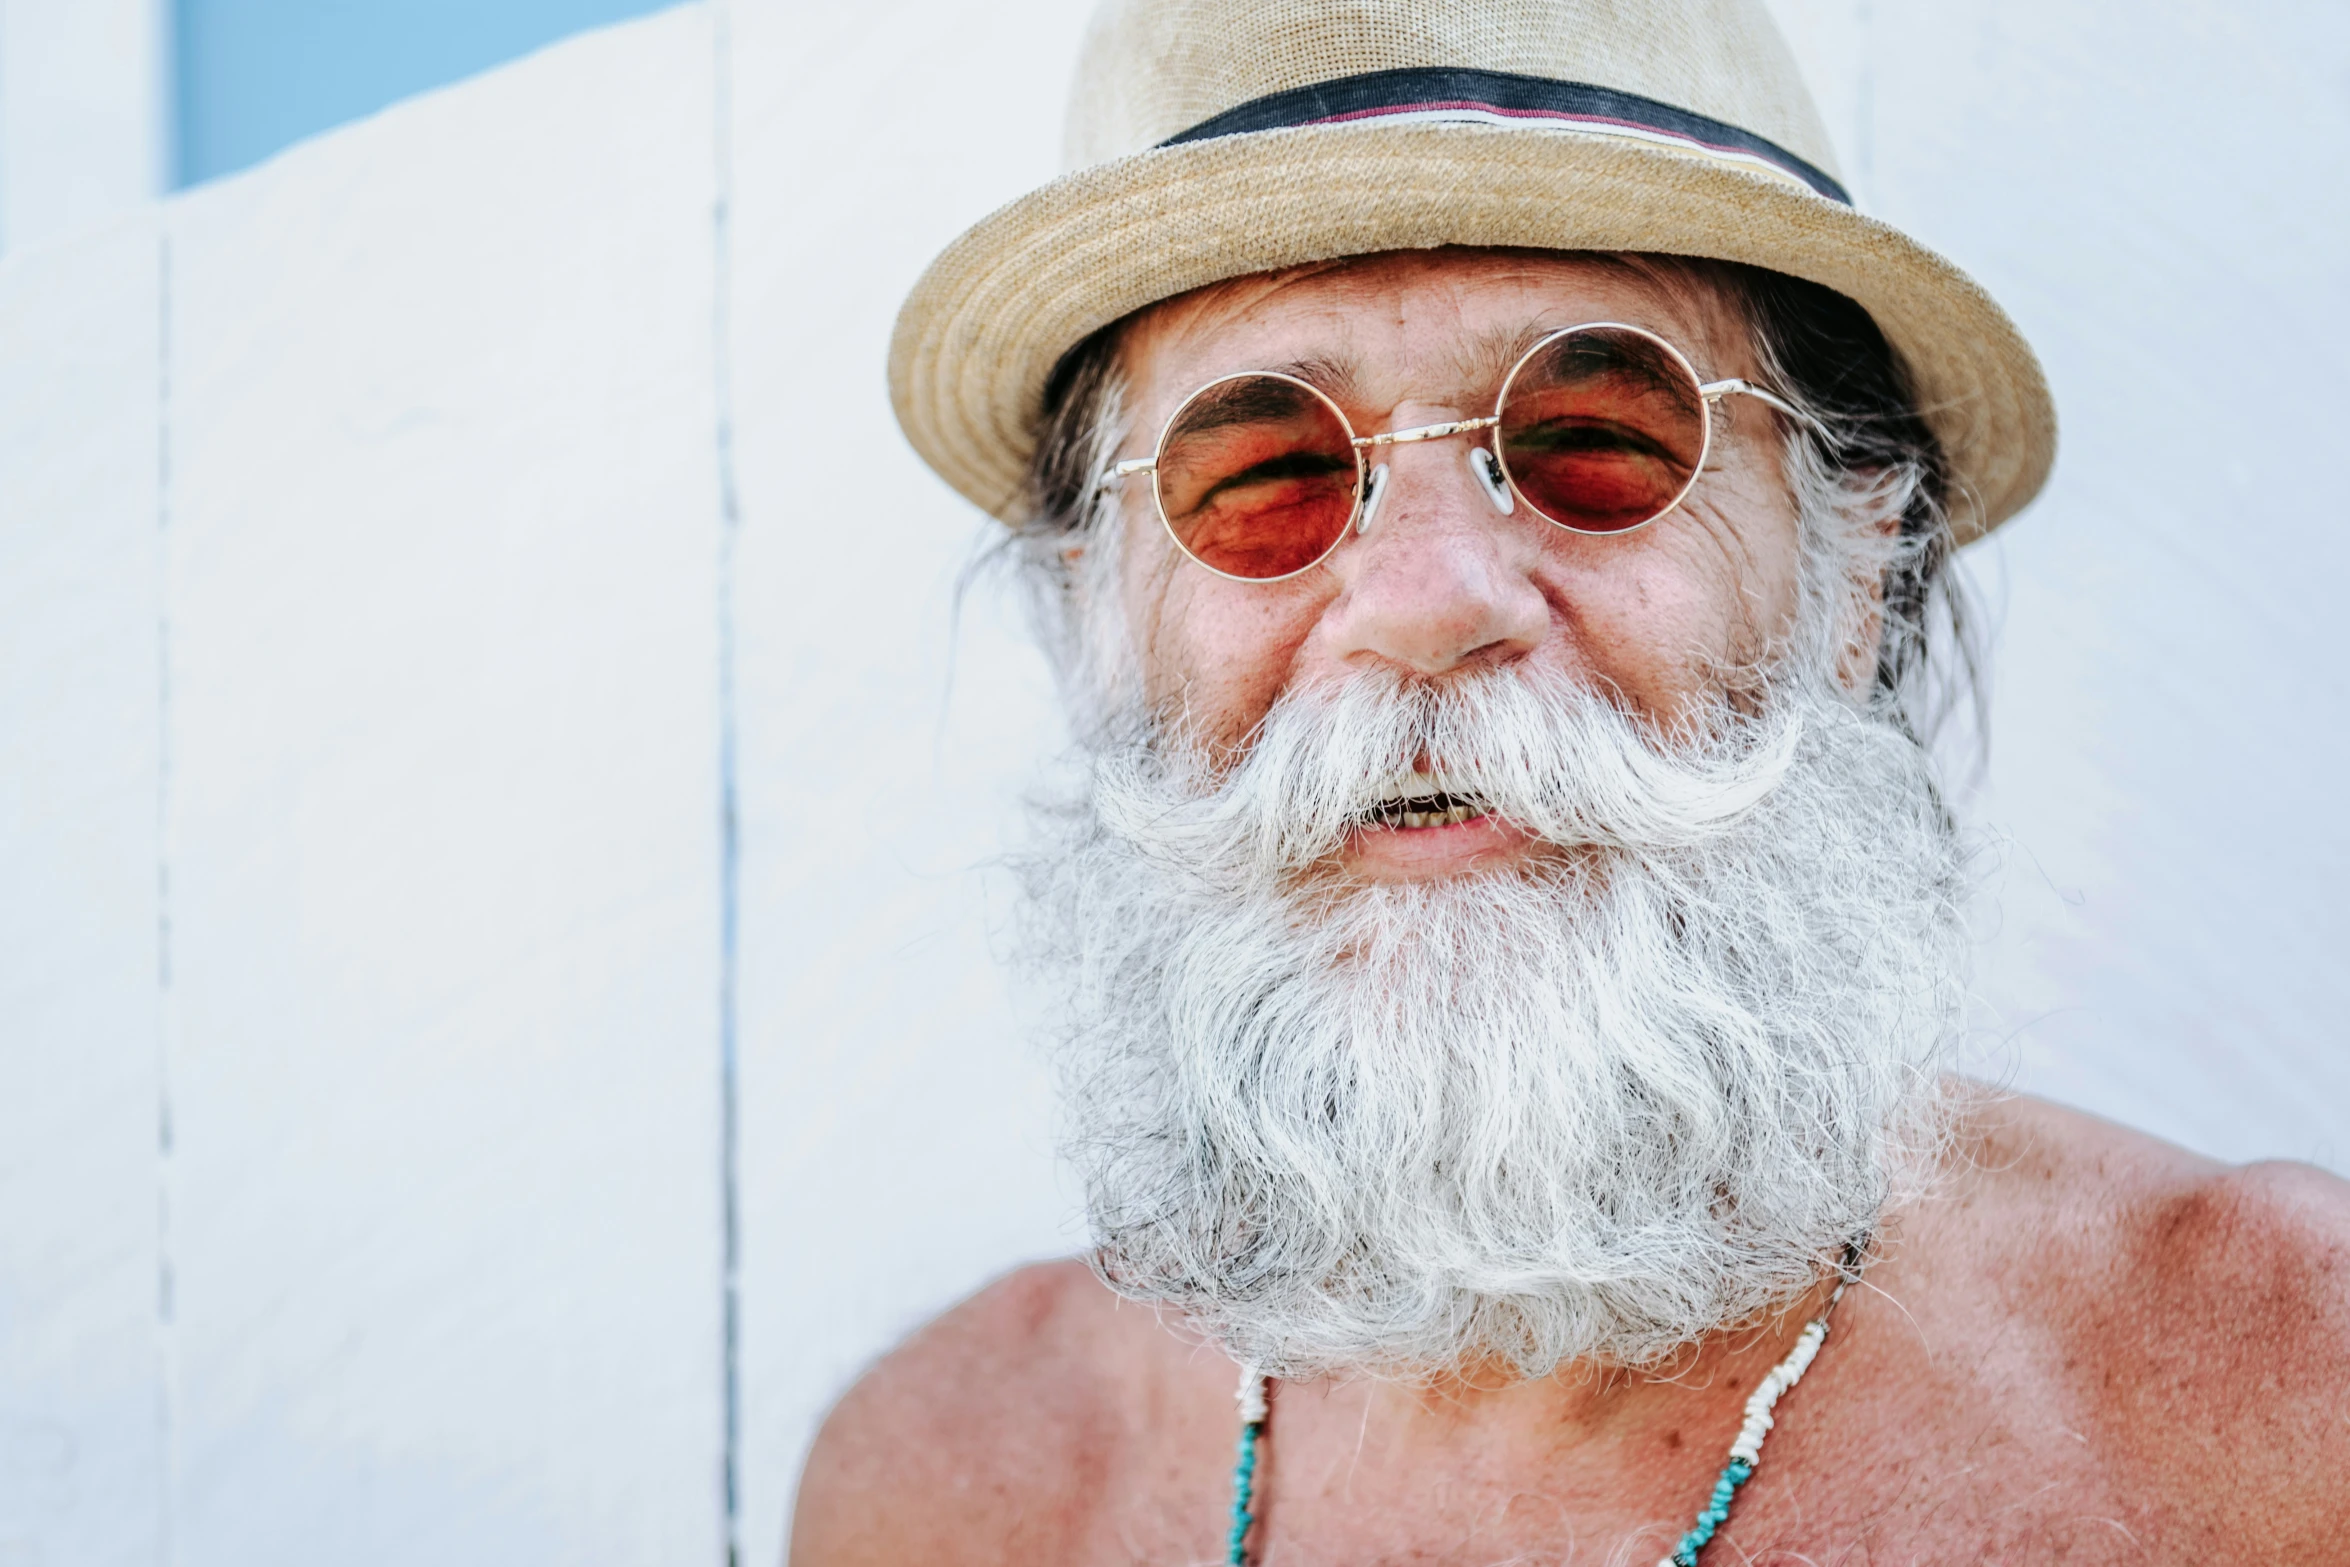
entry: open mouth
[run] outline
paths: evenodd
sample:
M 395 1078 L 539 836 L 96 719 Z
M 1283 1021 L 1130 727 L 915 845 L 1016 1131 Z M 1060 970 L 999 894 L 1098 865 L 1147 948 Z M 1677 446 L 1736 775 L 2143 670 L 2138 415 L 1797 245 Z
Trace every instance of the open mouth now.
M 1367 826 L 1412 830 L 1457 825 L 1486 816 L 1491 808 L 1481 797 L 1426 774 L 1416 774 L 1389 787 L 1386 797 L 1371 807 L 1362 818 Z
M 1456 825 L 1487 815 L 1487 806 L 1474 799 L 1441 793 L 1386 802 L 1372 810 L 1367 817 L 1368 824 L 1390 828 L 1417 829 Z

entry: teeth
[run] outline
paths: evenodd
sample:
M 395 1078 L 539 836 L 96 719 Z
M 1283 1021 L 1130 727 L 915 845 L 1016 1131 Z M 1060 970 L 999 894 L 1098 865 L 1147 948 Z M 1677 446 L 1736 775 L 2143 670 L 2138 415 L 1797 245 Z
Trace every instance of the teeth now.
M 1365 813 L 1366 820 L 1380 826 L 1407 830 L 1457 825 L 1489 814 L 1476 786 L 1463 775 L 1437 770 L 1413 771 L 1398 774 L 1378 789 L 1376 797 Z
M 1423 800 L 1443 796 L 1473 796 L 1477 791 L 1472 783 L 1458 775 L 1415 771 L 1398 775 L 1383 786 L 1376 798 L 1378 804 L 1386 804 L 1401 800 Z
M 1383 813 L 1383 820 L 1389 825 L 1409 829 L 1427 828 L 1455 825 L 1486 815 L 1484 806 L 1469 801 L 1456 800 L 1440 805 L 1437 800 L 1422 798 L 1400 809 L 1390 809 Z M 1434 807 L 1416 809 L 1412 806 Z

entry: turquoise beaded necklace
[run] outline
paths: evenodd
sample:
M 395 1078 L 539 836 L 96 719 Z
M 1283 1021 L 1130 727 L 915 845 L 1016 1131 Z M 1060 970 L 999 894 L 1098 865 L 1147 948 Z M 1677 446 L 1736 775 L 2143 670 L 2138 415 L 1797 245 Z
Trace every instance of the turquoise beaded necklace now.
M 1774 1424 L 1774 1409 L 1780 1397 L 1800 1380 L 1822 1347 L 1834 1309 L 1859 1274 L 1866 1241 L 1847 1245 L 1836 1286 L 1819 1315 L 1807 1324 L 1787 1356 L 1766 1376 L 1747 1401 L 1742 1428 L 1730 1448 L 1729 1460 L 1694 1523 L 1656 1567 L 1698 1567 L 1699 1556 L 1727 1519 L 1737 1492 L 1755 1473 L 1763 1441 Z M 1232 1521 L 1228 1541 L 1227 1567 L 1248 1567 L 1247 1538 L 1255 1522 L 1253 1507 L 1258 1456 L 1268 1420 L 1267 1378 L 1253 1366 L 1243 1368 L 1238 1395 L 1241 1425 L 1233 1487 Z

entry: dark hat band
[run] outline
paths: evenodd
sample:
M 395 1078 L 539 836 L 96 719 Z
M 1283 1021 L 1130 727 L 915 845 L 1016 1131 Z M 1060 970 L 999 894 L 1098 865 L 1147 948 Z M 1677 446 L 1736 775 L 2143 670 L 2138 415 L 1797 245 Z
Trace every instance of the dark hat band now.
M 1847 191 L 1824 171 L 1772 142 L 1733 125 L 1634 94 L 1595 85 L 1480 69 L 1435 67 L 1391 69 L 1334 79 L 1257 98 L 1222 112 L 1164 141 L 1162 147 L 1236 134 L 1393 117 L 1535 126 L 1547 121 L 1603 133 L 1686 145 L 1714 156 L 1759 161 L 1847 208 L 1853 204 Z

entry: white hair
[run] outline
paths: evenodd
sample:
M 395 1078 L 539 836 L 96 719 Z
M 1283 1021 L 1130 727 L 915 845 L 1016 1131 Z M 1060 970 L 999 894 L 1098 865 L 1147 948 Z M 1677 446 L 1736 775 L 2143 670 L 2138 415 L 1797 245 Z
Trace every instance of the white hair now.
M 1959 891 L 1950 835 L 1908 740 L 1842 704 L 1789 701 L 1668 749 L 1597 695 L 1504 669 L 1431 686 L 1376 674 L 1284 697 L 1246 758 L 1221 780 L 1196 749 L 1135 744 L 1102 751 L 1088 795 L 1064 805 L 1032 870 L 1045 958 L 1062 987 L 1069 1151 L 1084 1179 L 1102 1274 L 1125 1294 L 1175 1306 L 1245 1359 L 1293 1377 L 1349 1366 L 1399 1374 L 1499 1360 L 1530 1376 L 1586 1356 L 1639 1365 L 1804 1288 L 1844 1243 L 1864 1237 L 1931 1130 L 1934 1076 L 1959 1003 Z M 1471 758 L 1479 797 L 1546 845 L 1525 868 L 1426 883 L 1357 885 L 1325 869 L 1378 790 L 1421 757 Z

